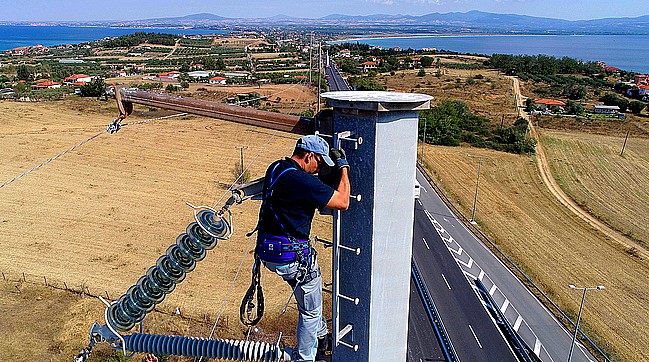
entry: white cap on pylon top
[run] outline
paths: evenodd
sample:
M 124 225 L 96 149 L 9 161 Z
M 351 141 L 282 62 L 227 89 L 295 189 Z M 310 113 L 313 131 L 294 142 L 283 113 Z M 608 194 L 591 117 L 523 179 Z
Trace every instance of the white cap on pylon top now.
M 387 91 L 338 91 L 336 92 L 330 92 L 322 93 L 321 96 L 327 99 L 327 106 L 338 108 L 350 108 L 374 111 L 422 110 L 431 108 L 429 102 L 433 97 L 425 94 L 415 93 L 385 92 Z

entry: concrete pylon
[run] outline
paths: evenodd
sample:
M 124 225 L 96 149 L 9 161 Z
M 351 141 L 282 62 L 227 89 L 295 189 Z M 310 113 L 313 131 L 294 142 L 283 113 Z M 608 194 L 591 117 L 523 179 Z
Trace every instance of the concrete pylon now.
M 410 277 L 414 208 L 414 190 L 416 166 L 418 111 L 429 108 L 430 96 L 421 94 L 384 92 L 345 91 L 324 93 L 328 106 L 333 108 L 333 134 L 351 131 L 337 142 L 345 149 L 351 167 L 350 172 L 352 194 L 362 196 L 360 201 L 352 201 L 348 210 L 334 215 L 334 292 L 333 335 L 334 339 L 333 362 L 370 361 L 406 361 Z M 360 254 L 354 252 L 360 247 Z

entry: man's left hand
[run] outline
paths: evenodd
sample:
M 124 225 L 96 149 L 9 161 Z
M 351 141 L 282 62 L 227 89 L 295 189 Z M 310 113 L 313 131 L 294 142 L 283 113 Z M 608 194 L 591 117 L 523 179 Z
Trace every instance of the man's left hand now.
M 346 155 L 343 149 L 331 148 L 330 152 L 330 156 L 333 161 L 334 161 L 336 170 L 337 169 L 341 169 L 346 167 L 348 168 L 350 167 L 348 162 L 346 159 Z

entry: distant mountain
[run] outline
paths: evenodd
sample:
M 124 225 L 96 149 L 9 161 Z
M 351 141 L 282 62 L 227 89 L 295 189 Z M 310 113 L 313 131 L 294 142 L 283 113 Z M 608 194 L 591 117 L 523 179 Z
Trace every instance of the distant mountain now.
M 301 18 L 284 15 L 259 18 L 229 18 L 207 13 L 194 14 L 180 17 L 161 18 L 126 21 L 78 22 L 51 22 L 51 25 L 90 25 L 128 27 L 188 27 L 218 29 L 242 29 L 247 27 L 282 26 L 293 28 L 309 28 L 321 30 L 334 29 L 338 31 L 360 33 L 364 31 L 370 32 L 445 33 L 531 34 L 649 34 L 649 15 L 632 18 L 613 18 L 573 21 L 524 15 L 492 13 L 477 11 L 467 12 L 432 13 L 419 16 L 407 15 L 376 14 L 359 16 L 355 15 L 333 14 L 319 18 Z

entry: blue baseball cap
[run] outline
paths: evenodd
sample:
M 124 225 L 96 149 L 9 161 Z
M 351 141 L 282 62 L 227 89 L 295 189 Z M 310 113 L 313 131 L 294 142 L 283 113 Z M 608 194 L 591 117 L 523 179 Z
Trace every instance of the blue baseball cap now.
M 308 135 L 302 137 L 298 140 L 295 147 L 309 152 L 313 152 L 321 155 L 324 161 L 328 166 L 333 167 L 335 164 L 329 156 L 329 152 L 330 148 L 328 143 L 321 137 L 316 135 Z

